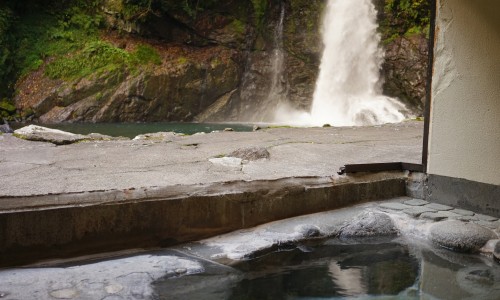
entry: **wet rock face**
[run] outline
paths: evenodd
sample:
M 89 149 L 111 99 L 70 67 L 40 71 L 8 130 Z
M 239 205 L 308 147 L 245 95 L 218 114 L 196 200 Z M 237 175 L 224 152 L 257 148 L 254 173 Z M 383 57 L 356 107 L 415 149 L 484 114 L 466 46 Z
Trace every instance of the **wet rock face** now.
M 219 98 L 237 87 L 239 70 L 238 64 L 231 58 L 232 50 L 219 47 L 212 47 L 190 57 L 178 57 L 170 58 L 165 55 L 164 61 L 161 65 L 142 70 L 139 74 L 104 74 L 92 77 L 63 82 L 56 88 L 33 93 L 30 85 L 43 77 L 42 72 L 37 79 L 21 82 L 18 86 L 21 91 L 15 99 L 19 109 L 23 110 L 32 109 L 41 122 L 45 123 L 76 122 L 116 122 L 153 121 L 190 121 Z
M 430 229 L 430 237 L 431 241 L 441 247 L 461 252 L 476 252 L 490 240 L 498 237 L 490 230 L 476 224 L 458 221 L 452 220 L 454 221 L 446 221 L 435 223 Z
M 386 47 L 385 61 L 383 65 L 384 89 L 384 93 L 390 96 L 399 98 L 411 110 L 417 113 L 422 113 L 425 102 L 427 78 L 428 42 L 427 38 L 423 35 L 415 35 L 411 37 L 399 37 L 389 43 Z
M 363 212 L 351 221 L 345 226 L 341 229 L 340 234 L 340 238 L 344 238 L 373 237 L 384 236 L 397 235 L 398 231 L 393 222 L 391 218 L 387 215 L 383 213 L 375 212 Z

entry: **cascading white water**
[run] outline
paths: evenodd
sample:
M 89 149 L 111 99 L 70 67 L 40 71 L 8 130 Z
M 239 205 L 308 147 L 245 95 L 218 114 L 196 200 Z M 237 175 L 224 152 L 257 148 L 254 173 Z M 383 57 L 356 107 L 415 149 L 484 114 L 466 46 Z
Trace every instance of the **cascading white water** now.
M 277 112 L 277 122 L 289 122 L 301 125 L 318 125 L 329 124 L 335 126 L 372 125 L 376 124 L 400 122 L 406 117 L 400 112 L 405 110 L 405 106 L 395 99 L 381 95 L 380 69 L 384 56 L 384 52 L 379 46 L 380 36 L 377 32 L 376 10 L 371 0 L 329 0 L 326 11 L 322 31 L 324 50 L 310 114 L 294 112 L 286 109 Z M 290 117 L 283 117 L 286 113 Z
M 274 31 L 274 46 L 270 60 L 271 67 L 270 86 L 269 92 L 263 106 L 264 111 L 258 115 L 258 121 L 263 122 L 272 120 L 274 111 L 283 103 L 286 101 L 286 87 L 283 83 L 285 57 L 283 47 L 283 33 L 285 13 L 285 6 L 282 1 L 280 4 L 280 15 Z
M 284 62 L 283 39 L 283 31 L 285 12 L 285 5 L 281 2 L 280 13 L 280 17 L 276 26 L 274 34 L 274 43 L 275 43 L 272 55 L 271 62 L 272 67 L 271 86 L 268 96 L 268 102 L 273 102 L 276 104 L 282 101 L 284 91 L 283 90 L 284 88 L 282 83 L 284 68 Z

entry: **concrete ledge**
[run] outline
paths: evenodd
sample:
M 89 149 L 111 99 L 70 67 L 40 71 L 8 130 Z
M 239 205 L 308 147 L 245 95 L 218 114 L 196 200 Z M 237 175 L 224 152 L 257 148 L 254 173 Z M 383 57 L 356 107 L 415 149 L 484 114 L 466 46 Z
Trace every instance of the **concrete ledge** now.
M 472 181 L 458 178 L 429 174 L 427 179 L 426 198 L 429 201 L 461 208 L 497 217 L 500 217 L 500 186 Z
M 134 248 L 166 246 L 200 239 L 235 230 L 290 217 L 340 208 L 364 202 L 402 196 L 406 194 L 406 175 L 400 171 L 395 173 L 362 174 L 337 178 L 329 177 L 284 178 L 279 180 L 241 181 L 187 186 L 176 186 L 157 188 L 103 191 L 28 197 L 0 198 L 0 266 L 13 266 L 42 260 Z

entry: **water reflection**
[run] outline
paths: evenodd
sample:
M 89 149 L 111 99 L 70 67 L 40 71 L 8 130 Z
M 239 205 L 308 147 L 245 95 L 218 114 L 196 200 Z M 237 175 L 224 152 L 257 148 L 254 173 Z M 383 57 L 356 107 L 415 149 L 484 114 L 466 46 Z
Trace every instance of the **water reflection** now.
M 410 255 L 407 247 L 394 243 L 383 243 L 379 244 L 357 244 L 353 245 L 345 244 L 325 244 L 317 247 L 313 252 L 305 253 L 297 249 L 293 251 L 274 253 L 239 266 L 245 273 L 245 279 L 238 283 L 233 289 L 230 299 L 294 299 L 327 298 L 364 295 L 368 294 L 377 295 L 396 295 L 414 285 L 417 279 L 418 269 L 418 261 Z
M 235 300 L 298 299 L 302 300 L 355 298 L 364 299 L 500 299 L 500 265 L 493 262 L 490 258 L 478 255 L 462 254 L 435 248 L 425 243 L 409 243 L 403 240 L 373 240 L 369 242 L 360 240 L 350 243 L 333 239 L 314 245 L 299 245 L 295 248 L 274 252 L 255 259 L 239 263 L 233 272 L 219 273 L 216 268 L 203 274 L 159 281 L 154 284 L 159 299 L 231 299 Z

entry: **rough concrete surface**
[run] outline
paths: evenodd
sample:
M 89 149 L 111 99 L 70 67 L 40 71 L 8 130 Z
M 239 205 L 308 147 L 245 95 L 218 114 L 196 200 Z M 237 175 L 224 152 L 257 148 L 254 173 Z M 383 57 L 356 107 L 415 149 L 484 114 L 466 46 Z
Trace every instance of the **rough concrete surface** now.
M 128 189 L 133 188 L 201 184 L 241 180 L 272 180 L 287 177 L 330 176 L 337 177 L 336 172 L 343 164 L 400 161 L 419 163 L 421 159 L 423 122 L 410 121 L 405 123 L 370 127 L 322 128 L 278 128 L 261 130 L 254 132 L 220 132 L 188 136 L 170 135 L 166 140 L 154 137 L 128 141 L 92 141 L 60 146 L 48 143 L 27 141 L 16 138 L 9 134 L 2 135 L 0 139 L 0 209 L 2 205 L 1 197 L 55 194 Z M 248 147 L 261 147 L 267 149 L 271 159 L 244 162 L 240 168 L 215 165 L 208 160 L 225 156 L 236 150 Z

